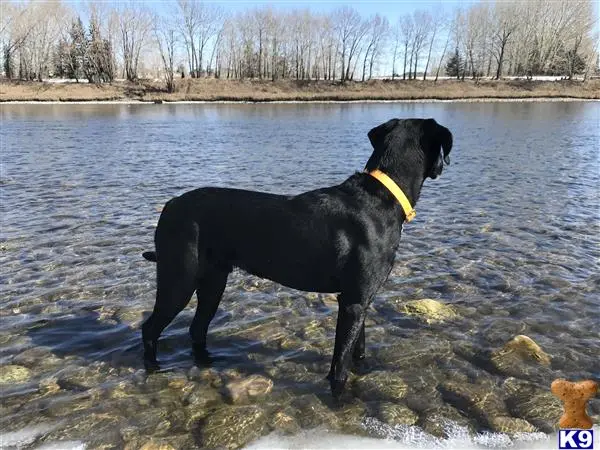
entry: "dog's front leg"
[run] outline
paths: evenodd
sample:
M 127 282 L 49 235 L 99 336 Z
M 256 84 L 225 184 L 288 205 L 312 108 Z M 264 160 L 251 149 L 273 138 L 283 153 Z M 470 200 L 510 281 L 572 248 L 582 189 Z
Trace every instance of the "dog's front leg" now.
M 356 342 L 354 349 L 352 358 L 355 363 L 364 360 L 365 356 L 365 350 L 366 346 L 365 339 L 365 325 L 363 320 L 360 333 Z
M 342 294 L 339 301 L 340 305 L 338 314 L 334 352 L 331 368 L 328 378 L 330 382 L 331 390 L 334 398 L 339 398 L 344 389 L 348 374 L 349 365 L 363 325 L 368 304 L 368 299 L 362 302 L 348 304 L 344 299 L 347 298 Z

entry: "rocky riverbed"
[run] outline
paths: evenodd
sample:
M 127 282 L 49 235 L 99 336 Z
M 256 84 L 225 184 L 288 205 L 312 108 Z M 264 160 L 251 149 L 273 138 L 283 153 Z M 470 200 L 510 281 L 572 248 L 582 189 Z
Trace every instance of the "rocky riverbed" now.
M 351 375 L 346 393 L 340 402 L 333 402 L 325 379 L 332 350 L 336 305 L 334 296 L 318 294 L 285 295 L 275 284 L 239 274 L 239 285 L 230 289 L 252 297 L 273 296 L 276 300 L 259 305 L 252 302 L 247 308 L 258 308 L 255 320 L 237 324 L 233 319 L 239 311 L 234 307 L 221 316 L 221 323 L 211 335 L 217 359 L 211 367 L 196 367 L 184 358 L 161 372 L 149 375 L 140 366 L 138 348 L 92 363 L 85 356 L 60 353 L 36 339 L 36 327 L 23 334 L 2 332 L 4 353 L 0 376 L 2 391 L 2 431 L 7 434 L 32 425 L 44 431 L 35 438 L 34 444 L 80 440 L 89 448 L 165 449 L 174 448 L 240 448 L 269 433 L 294 434 L 312 428 L 365 436 L 385 437 L 401 426 L 417 426 L 430 435 L 443 438 L 453 426 L 465 427 L 473 433 L 489 431 L 514 435 L 555 430 L 562 410 L 560 403 L 549 391 L 549 384 L 557 373 L 552 367 L 553 358 L 528 336 L 516 335 L 499 348 L 483 349 L 447 330 L 454 329 L 470 333 L 468 317 L 474 314 L 473 308 L 448 305 L 433 299 L 409 300 L 393 298 L 375 304 L 367 323 L 368 357 Z M 127 327 L 132 334 L 138 326 L 142 311 L 99 308 L 95 320 L 100 324 Z M 186 352 L 186 337 L 174 333 L 161 342 L 161 352 Z M 402 328 L 386 323 L 388 311 L 395 311 Z M 592 401 L 592 414 L 600 414 L 600 401 Z M 316 312 L 303 317 L 298 313 L 306 307 Z M 28 309 L 36 305 L 21 305 L 19 314 Z M 231 350 L 243 347 L 244 351 L 228 355 Z

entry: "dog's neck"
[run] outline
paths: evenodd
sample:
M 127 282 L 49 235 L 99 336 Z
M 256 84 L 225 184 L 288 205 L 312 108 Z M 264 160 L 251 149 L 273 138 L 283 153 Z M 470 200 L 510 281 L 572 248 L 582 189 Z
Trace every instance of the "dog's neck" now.
M 396 199 L 403 209 L 405 216 L 405 222 L 409 222 L 413 220 L 416 215 L 416 212 L 411 203 L 411 202 L 398 185 L 386 174 L 378 169 L 376 169 L 369 172 L 368 173 L 382 183 Z
M 398 165 L 400 166 L 394 169 L 390 169 L 383 167 L 378 169 L 380 170 L 393 180 L 403 192 L 410 202 L 413 208 L 414 208 L 419 198 L 421 189 L 424 181 L 424 177 L 415 176 L 415 172 L 414 168 L 411 169 L 402 167 L 402 165 Z

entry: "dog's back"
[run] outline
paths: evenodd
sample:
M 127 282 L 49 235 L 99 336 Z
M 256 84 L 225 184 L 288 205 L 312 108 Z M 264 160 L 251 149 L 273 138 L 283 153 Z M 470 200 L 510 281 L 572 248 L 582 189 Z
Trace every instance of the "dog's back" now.
M 339 274 L 343 269 L 346 257 L 356 236 L 368 234 L 366 229 L 361 234 L 357 228 L 363 226 L 368 209 L 339 185 L 305 193 L 298 196 L 288 196 L 234 189 L 218 188 L 201 188 L 186 193 L 169 201 L 162 212 L 156 232 L 156 258 L 147 254 L 146 259 L 162 259 L 168 254 L 178 259 L 182 256 L 173 253 L 170 249 L 190 246 L 190 233 L 196 234 L 197 256 L 200 266 L 211 264 L 227 267 L 237 267 L 256 275 L 296 289 L 324 292 L 338 292 L 340 288 Z M 381 220 L 380 215 L 376 215 L 375 220 Z

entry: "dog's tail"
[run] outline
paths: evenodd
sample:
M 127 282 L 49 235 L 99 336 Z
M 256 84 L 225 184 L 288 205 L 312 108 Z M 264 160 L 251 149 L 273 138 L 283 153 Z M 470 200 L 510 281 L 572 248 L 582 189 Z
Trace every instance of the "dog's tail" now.
M 155 251 L 145 251 L 147 252 L 143 252 L 142 255 L 146 260 L 153 262 L 157 262 L 157 256 Z

